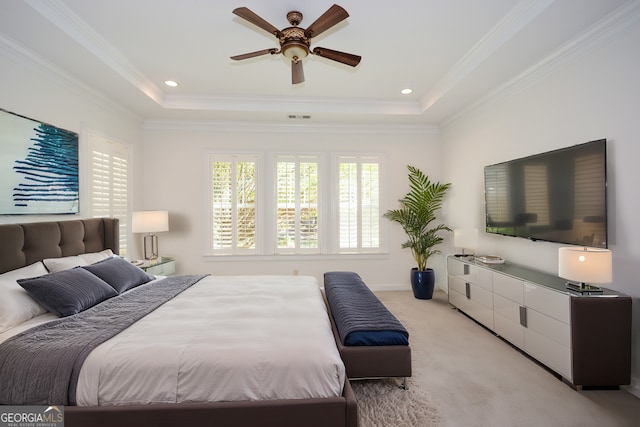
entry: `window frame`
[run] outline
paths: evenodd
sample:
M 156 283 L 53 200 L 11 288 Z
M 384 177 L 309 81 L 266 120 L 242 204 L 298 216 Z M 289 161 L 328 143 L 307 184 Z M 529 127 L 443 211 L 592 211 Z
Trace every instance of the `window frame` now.
M 260 178 L 263 168 L 262 156 L 256 152 L 229 152 L 209 151 L 205 157 L 206 161 L 207 190 L 206 203 L 206 214 L 207 222 L 205 228 L 207 237 L 206 241 L 205 254 L 212 256 L 249 256 L 258 255 L 262 253 L 264 249 L 263 236 L 258 232 L 264 225 L 263 213 L 261 208 L 263 198 L 264 186 Z M 213 180 L 211 174 L 214 161 L 229 161 L 255 161 L 256 187 L 256 197 L 255 203 L 256 215 L 255 222 L 256 226 L 255 245 L 254 249 L 240 249 L 233 247 L 227 250 L 223 249 L 217 250 L 213 248 L 214 240 L 213 219 Z
M 285 153 L 270 153 L 270 160 L 273 170 L 272 174 L 263 178 L 267 181 L 273 184 L 270 194 L 272 194 L 270 205 L 265 206 L 269 219 L 267 222 L 269 228 L 273 229 L 272 249 L 274 254 L 318 254 L 322 253 L 324 240 L 322 235 L 323 225 L 323 209 L 322 195 L 324 187 L 322 183 L 322 172 L 323 156 L 311 153 L 297 153 L 293 154 Z M 296 236 L 296 246 L 292 248 L 278 248 L 278 220 L 277 216 L 278 208 L 278 162 L 283 161 L 295 163 L 295 168 L 297 175 L 295 180 L 296 190 L 295 198 L 296 220 L 295 230 Z M 299 246 L 301 230 L 300 216 L 298 211 L 301 207 L 299 203 L 300 181 L 299 167 L 303 163 L 316 163 L 317 177 L 317 206 L 316 208 L 318 216 L 317 235 L 317 247 L 313 248 L 304 248 Z M 311 161 L 305 162 L 307 159 L 316 161 Z
M 122 143 L 90 130 L 84 130 L 83 134 L 87 142 L 84 154 L 87 167 L 86 181 L 87 189 L 82 193 L 89 195 L 85 206 L 89 217 L 102 217 L 107 216 L 119 219 L 119 252 L 121 256 L 127 256 L 129 249 L 128 241 L 129 229 L 129 217 L 131 209 L 131 204 L 130 200 L 132 192 L 131 182 L 132 170 L 132 160 L 130 147 L 126 144 Z M 118 192 L 113 190 L 114 184 L 112 176 L 110 183 L 108 212 L 94 210 L 94 204 L 96 192 L 93 191 L 95 176 L 94 159 L 94 151 L 109 156 L 108 164 L 110 175 L 114 173 L 113 169 L 118 167 L 114 163 L 114 156 L 124 160 L 126 169 L 124 179 L 118 180 L 125 183 L 124 197 L 114 199 L 113 195 Z M 117 207 L 118 203 L 125 206 Z
M 332 218 L 336 218 L 336 222 L 335 227 L 331 227 L 332 236 L 331 240 L 332 244 L 332 253 L 341 254 L 375 254 L 385 252 L 385 238 L 386 230 L 382 220 L 383 210 L 385 205 L 384 200 L 384 193 L 383 189 L 385 180 L 383 155 L 375 153 L 332 153 L 332 158 L 331 165 L 333 169 L 330 175 L 335 181 L 331 182 L 334 193 L 338 196 L 331 198 L 332 206 Z M 348 162 L 341 162 L 341 159 L 354 159 L 353 163 L 358 164 L 358 206 L 361 207 L 362 182 L 360 181 L 362 172 L 361 165 L 365 163 L 377 163 L 378 167 L 378 208 L 379 212 L 378 231 L 378 246 L 370 248 L 363 247 L 362 242 L 362 230 L 363 224 L 362 217 L 362 213 L 358 211 L 357 231 L 357 248 L 341 248 L 340 243 L 340 164 Z M 366 162 L 365 159 L 373 159 L 377 161 Z
M 359 250 L 340 250 L 337 214 L 339 207 L 339 200 L 333 196 L 339 184 L 339 158 L 361 158 L 377 160 L 379 174 L 378 180 L 380 219 L 385 205 L 384 196 L 384 187 L 386 180 L 384 154 L 374 153 L 329 152 L 323 153 L 291 150 L 283 151 L 268 150 L 258 151 L 236 151 L 206 150 L 205 156 L 207 184 L 207 192 L 205 206 L 206 213 L 204 258 L 209 261 L 228 260 L 297 260 L 318 258 L 327 259 L 386 259 L 386 227 L 383 220 L 379 220 L 379 246 L 375 248 L 359 248 Z M 209 172 L 214 158 L 229 157 L 235 155 L 253 155 L 257 157 L 256 174 L 257 207 L 256 216 L 256 250 L 252 253 L 225 253 L 213 251 L 213 244 L 212 180 Z M 277 249 L 276 215 L 277 203 L 277 159 L 312 159 L 318 159 L 318 248 L 307 248 Z

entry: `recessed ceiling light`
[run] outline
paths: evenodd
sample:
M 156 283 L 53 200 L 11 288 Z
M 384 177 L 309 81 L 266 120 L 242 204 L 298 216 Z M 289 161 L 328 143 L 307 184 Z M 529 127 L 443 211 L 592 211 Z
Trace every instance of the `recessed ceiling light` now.
M 401 93 L 405 95 L 409 94 L 413 92 L 413 90 L 409 88 L 406 88 L 401 90 Z
M 177 87 L 178 85 L 178 83 L 172 80 L 167 80 L 163 83 L 165 83 L 165 85 L 172 87 Z

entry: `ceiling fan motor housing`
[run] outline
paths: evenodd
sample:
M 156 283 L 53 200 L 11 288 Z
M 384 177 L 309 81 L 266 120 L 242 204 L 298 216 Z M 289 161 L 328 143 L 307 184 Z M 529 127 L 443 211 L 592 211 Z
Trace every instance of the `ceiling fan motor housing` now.
M 297 27 L 289 27 L 282 30 L 282 35 L 279 39 L 280 44 L 283 55 L 293 61 L 297 62 L 305 58 L 309 53 L 310 42 L 305 35 L 305 30 Z

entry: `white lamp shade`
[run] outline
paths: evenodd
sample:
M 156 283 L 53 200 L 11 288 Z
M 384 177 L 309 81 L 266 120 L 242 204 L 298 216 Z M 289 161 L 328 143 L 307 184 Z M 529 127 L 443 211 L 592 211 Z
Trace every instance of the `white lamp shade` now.
M 558 269 L 559 276 L 571 281 L 583 283 L 608 283 L 612 282 L 612 255 L 610 250 L 594 248 L 566 247 L 559 248 Z
M 133 212 L 132 221 L 132 233 L 147 233 L 164 232 L 169 230 L 168 217 L 168 211 L 139 211 Z
M 454 246 L 458 248 L 467 249 L 476 249 L 478 242 L 478 229 L 454 229 Z

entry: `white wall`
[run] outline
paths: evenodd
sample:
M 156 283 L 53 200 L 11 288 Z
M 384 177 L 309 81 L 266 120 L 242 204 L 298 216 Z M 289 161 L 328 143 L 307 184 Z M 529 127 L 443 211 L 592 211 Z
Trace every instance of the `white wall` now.
M 439 136 L 421 129 L 414 133 L 401 128 L 388 130 L 360 128 L 347 128 L 315 127 L 308 129 L 261 126 L 236 126 L 231 130 L 213 125 L 199 125 L 197 131 L 195 124 L 179 124 L 175 126 L 166 123 L 155 126 L 147 125 L 144 135 L 143 205 L 145 209 L 169 210 L 170 214 L 170 232 L 159 235 L 161 254 L 176 256 L 178 272 L 197 272 L 223 274 L 293 274 L 294 270 L 303 275 L 312 275 L 321 280 L 323 272 L 334 270 L 356 270 L 372 288 L 409 288 L 409 272 L 414 263 L 409 251 L 399 248 L 405 239 L 401 227 L 382 220 L 388 231 L 388 255 L 375 258 L 350 257 L 346 259 L 328 258 L 294 258 L 288 257 L 234 261 L 223 260 L 205 261 L 206 224 L 207 176 L 204 157 L 207 150 L 285 150 L 319 152 L 375 152 L 383 155 L 386 180 L 383 187 L 386 203 L 383 210 L 399 207 L 396 201 L 408 191 L 407 164 L 413 164 L 435 179 L 440 179 L 441 172 Z M 443 261 L 435 258 L 430 266 L 436 268 L 439 285 L 445 287 L 446 273 Z
M 29 56 L 20 59 L 19 55 L 3 56 L 0 45 L 0 108 L 79 133 L 80 171 L 80 198 L 81 210 L 79 215 L 51 216 L 0 216 L 0 223 L 32 222 L 36 221 L 73 219 L 79 217 L 87 217 L 88 189 L 85 185 L 87 172 L 84 161 L 86 142 L 85 134 L 90 130 L 116 141 L 135 147 L 141 145 L 142 135 L 142 120 L 117 106 L 94 90 L 84 87 L 65 73 L 43 67 L 42 63 L 34 64 L 29 62 Z
M 457 120 L 443 130 L 444 177 L 453 183 L 448 212 L 448 222 L 455 227 L 484 229 L 483 166 L 502 161 L 602 138 L 608 139 L 608 180 L 609 244 L 613 253 L 614 281 L 609 287 L 634 297 L 633 318 L 633 365 L 632 370 L 634 393 L 640 396 L 640 283 L 637 272 L 640 264 L 640 194 L 637 187 L 640 182 L 640 119 L 640 48 L 640 25 L 635 25 L 604 44 L 583 54 L 571 63 L 516 95 L 503 99 L 499 99 Z M 485 234 L 481 231 L 479 252 L 500 255 L 512 262 L 557 274 L 557 248 L 562 245 Z

